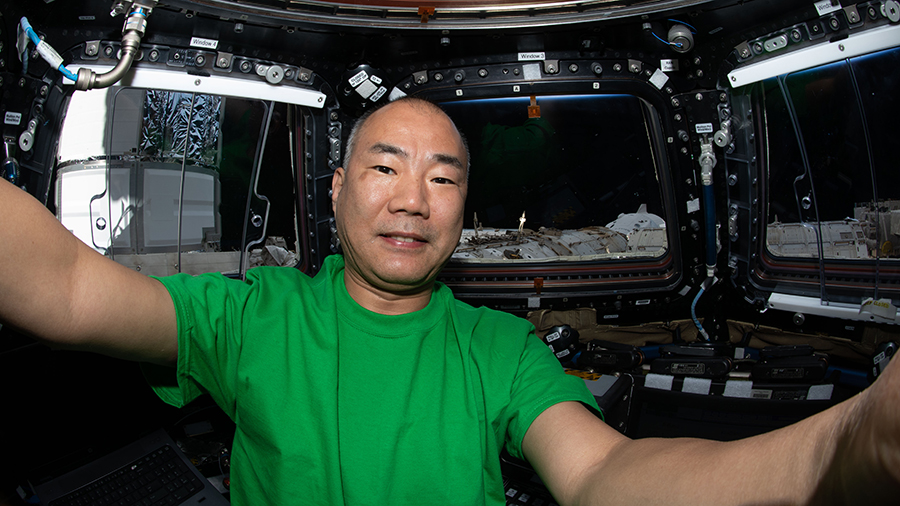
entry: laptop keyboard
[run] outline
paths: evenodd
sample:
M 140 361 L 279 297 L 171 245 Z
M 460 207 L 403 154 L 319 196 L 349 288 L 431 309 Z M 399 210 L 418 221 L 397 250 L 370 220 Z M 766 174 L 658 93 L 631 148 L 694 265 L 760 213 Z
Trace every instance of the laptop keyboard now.
M 171 446 L 165 445 L 87 485 L 50 502 L 50 506 L 103 506 L 112 505 L 117 506 L 144 505 L 149 506 L 176 505 L 203 489 L 203 484 L 188 468 Z

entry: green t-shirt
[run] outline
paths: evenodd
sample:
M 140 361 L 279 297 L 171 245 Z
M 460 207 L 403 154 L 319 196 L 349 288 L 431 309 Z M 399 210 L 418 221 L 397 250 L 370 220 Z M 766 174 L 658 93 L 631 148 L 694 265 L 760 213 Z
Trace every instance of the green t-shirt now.
M 458 302 L 447 287 L 438 283 L 426 309 L 397 317 L 377 314 L 360 307 L 348 294 L 343 282 L 343 257 L 334 254 L 314 278 L 289 268 L 259 268 L 249 271 L 245 283 L 214 274 L 194 277 L 179 275 L 161 279 L 175 302 L 179 333 L 177 386 L 150 381 L 162 399 L 178 407 L 203 393 L 209 393 L 237 425 L 232 451 L 231 498 L 235 505 L 344 504 L 505 504 L 498 456 L 504 445 L 512 455 L 521 457 L 521 442 L 532 420 L 546 408 L 561 401 L 574 400 L 597 406 L 581 379 L 567 375 L 528 322 L 507 314 Z

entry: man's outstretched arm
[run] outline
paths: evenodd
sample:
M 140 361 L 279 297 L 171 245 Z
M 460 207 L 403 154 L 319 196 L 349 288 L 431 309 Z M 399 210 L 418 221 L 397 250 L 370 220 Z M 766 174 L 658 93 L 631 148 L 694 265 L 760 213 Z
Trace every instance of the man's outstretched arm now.
M 93 251 L 63 227 L 49 211 L 30 195 L 5 181 L 0 180 L 0 277 L 0 322 L 16 327 L 54 346 L 92 351 L 122 358 L 166 364 L 174 363 L 177 353 L 176 319 L 172 301 L 167 291 L 161 283 L 124 267 Z
M 561 504 L 622 505 L 696 505 L 877 504 L 895 504 L 900 494 L 900 364 L 892 364 L 876 383 L 856 397 L 788 427 L 734 442 L 726 442 L 681 438 L 669 439 L 653 438 L 630 440 L 606 425 L 578 403 L 562 403 L 548 409 L 537 418 L 526 434 L 523 447 L 526 456 Z

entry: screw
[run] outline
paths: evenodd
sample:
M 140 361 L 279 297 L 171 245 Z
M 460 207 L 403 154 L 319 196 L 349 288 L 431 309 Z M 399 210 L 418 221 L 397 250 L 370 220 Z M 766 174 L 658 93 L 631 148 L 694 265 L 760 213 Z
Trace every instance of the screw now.
M 248 61 L 245 60 L 241 62 L 240 66 L 240 70 L 245 73 L 249 73 L 252 68 L 252 64 Z
M 195 62 L 196 66 L 203 66 L 205 63 L 205 57 L 202 55 L 197 55 L 195 58 Z
M 113 53 L 113 48 L 110 46 L 106 46 L 104 49 L 104 53 L 107 57 L 111 57 L 111 56 Z
M 613 70 L 616 72 L 621 72 L 622 68 L 622 65 L 618 63 L 616 63 L 615 65 L 614 63 Z
M 46 97 L 48 92 L 48 87 L 47 85 L 43 85 L 40 89 L 39 92 L 41 97 Z
M 682 119 L 682 115 L 680 114 L 675 114 L 674 116 L 674 120 L 680 122 Z
M 444 76 L 440 73 L 435 73 L 434 77 L 435 81 L 442 81 L 443 77 Z M 424 82 L 424 81 L 425 80 L 421 81 Z M 421 84 L 423 83 L 418 83 Z
M 178 52 L 174 53 L 172 57 L 174 61 L 175 60 L 180 60 L 181 56 L 180 53 L 176 53 Z
M 478 75 L 483 78 L 488 76 L 488 70 L 484 68 L 482 68 L 478 70 Z
M 571 63 L 568 68 L 570 72 L 574 73 L 578 71 L 579 68 L 577 64 Z
M 678 98 L 674 97 L 673 97 L 671 101 L 673 107 L 680 107 L 680 101 Z
M 310 73 L 306 72 L 301 72 L 299 75 L 299 79 L 304 82 L 310 81 L 311 77 Z
M 149 57 L 150 61 L 157 61 L 159 57 L 159 51 L 155 49 L 152 49 L 149 54 Z
M 698 101 L 700 101 L 704 98 L 703 97 L 702 93 L 698 93 L 695 95 L 695 99 Z
M 228 59 L 225 57 L 221 57 L 217 62 L 217 66 L 220 68 L 227 68 L 228 64 Z
M 696 75 L 698 78 L 702 78 L 704 75 L 704 73 L 702 69 L 698 69 L 697 71 L 696 69 Z

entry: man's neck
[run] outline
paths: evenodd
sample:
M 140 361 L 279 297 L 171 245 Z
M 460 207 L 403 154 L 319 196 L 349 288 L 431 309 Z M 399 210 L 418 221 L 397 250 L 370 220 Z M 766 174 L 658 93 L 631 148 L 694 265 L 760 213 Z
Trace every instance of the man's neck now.
M 387 315 L 397 315 L 411 313 L 425 308 L 430 301 L 434 283 L 430 281 L 427 285 L 408 291 L 390 291 L 377 288 L 368 283 L 359 276 L 347 270 L 344 270 L 344 283 L 350 297 L 363 308 L 376 313 Z

